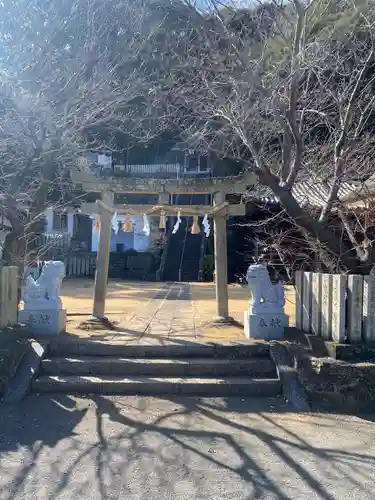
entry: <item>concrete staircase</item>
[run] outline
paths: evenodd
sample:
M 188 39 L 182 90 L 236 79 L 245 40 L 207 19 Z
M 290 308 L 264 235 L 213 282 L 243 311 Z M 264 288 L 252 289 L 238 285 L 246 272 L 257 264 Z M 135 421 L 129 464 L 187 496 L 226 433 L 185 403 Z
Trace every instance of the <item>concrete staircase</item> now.
M 199 267 L 200 254 L 201 240 L 202 238 L 200 234 L 196 235 L 189 232 L 187 235 L 186 240 L 182 263 L 181 281 L 186 282 L 191 282 L 198 281 Z
M 176 394 L 207 396 L 253 395 L 266 396 L 273 396 L 280 393 L 281 387 L 274 364 L 269 357 L 269 347 L 265 344 L 240 344 L 230 345 L 193 343 L 160 345 L 119 345 L 94 342 L 54 342 L 48 347 L 38 375 L 32 386 L 33 392 L 46 392 L 118 394 L 131 395 L 135 394 L 150 395 Z

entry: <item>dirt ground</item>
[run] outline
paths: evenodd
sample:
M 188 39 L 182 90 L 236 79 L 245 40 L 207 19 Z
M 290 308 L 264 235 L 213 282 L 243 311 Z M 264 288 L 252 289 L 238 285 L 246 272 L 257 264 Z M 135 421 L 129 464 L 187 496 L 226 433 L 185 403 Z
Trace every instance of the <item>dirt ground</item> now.
M 68 279 L 63 282 L 62 299 L 68 314 L 68 333 L 75 337 L 90 337 L 99 340 L 126 341 L 146 340 L 151 342 L 178 339 L 192 339 L 196 341 L 211 342 L 239 341 L 244 339 L 243 328 L 243 315 L 249 304 L 249 288 L 236 285 L 229 285 L 229 312 L 236 323 L 229 326 L 217 326 L 211 321 L 216 314 L 215 287 L 210 283 L 200 283 L 172 284 L 149 282 L 133 282 L 112 280 L 109 282 L 105 314 L 116 325 L 116 330 L 83 330 L 78 327 L 92 312 L 93 281 L 84 279 Z M 295 299 L 294 290 L 291 286 L 286 292 L 286 312 L 290 318 L 290 327 L 295 325 Z

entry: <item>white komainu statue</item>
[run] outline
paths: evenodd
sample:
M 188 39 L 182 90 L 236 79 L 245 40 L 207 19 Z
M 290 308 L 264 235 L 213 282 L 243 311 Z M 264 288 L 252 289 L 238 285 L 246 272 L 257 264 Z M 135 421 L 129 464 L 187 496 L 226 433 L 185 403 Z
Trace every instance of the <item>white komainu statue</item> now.
M 251 294 L 251 299 L 249 313 L 252 314 L 283 314 L 284 312 L 285 299 L 284 290 L 284 284 L 280 282 L 276 284 L 272 284 L 268 271 L 266 266 L 261 264 L 253 264 L 249 266 L 247 273 L 247 278 L 248 284 Z
M 23 296 L 25 310 L 41 309 L 61 309 L 62 305 L 60 297 L 61 282 L 65 275 L 65 266 L 63 262 L 57 261 L 49 261 L 44 264 L 40 277 L 36 280 L 31 276 L 26 279 Z

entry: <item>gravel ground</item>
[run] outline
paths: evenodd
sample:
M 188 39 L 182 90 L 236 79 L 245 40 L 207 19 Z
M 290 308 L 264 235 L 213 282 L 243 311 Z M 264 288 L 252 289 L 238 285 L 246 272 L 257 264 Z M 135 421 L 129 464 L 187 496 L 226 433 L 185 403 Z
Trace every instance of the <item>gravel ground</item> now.
M 81 398 L 68 396 L 34 395 L 15 405 L 0 405 L 0 500 L 113 499 L 140 500 L 178 500 L 325 499 L 373 499 L 375 488 L 375 454 L 374 425 L 370 419 L 324 414 L 294 414 L 281 398 L 271 399 L 225 399 L 114 397 Z

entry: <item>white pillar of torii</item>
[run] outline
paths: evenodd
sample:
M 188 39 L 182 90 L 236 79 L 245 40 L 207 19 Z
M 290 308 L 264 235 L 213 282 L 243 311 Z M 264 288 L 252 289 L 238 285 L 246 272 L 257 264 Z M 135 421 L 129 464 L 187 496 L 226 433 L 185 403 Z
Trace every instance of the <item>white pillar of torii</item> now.
M 230 321 L 228 306 L 227 243 L 227 215 L 245 215 L 245 205 L 230 205 L 225 202 L 225 192 L 216 192 L 214 196 L 214 206 L 189 206 L 186 213 L 191 216 L 192 212 L 202 216 L 207 213 L 214 218 L 214 240 L 215 262 L 215 284 L 217 308 L 217 315 L 216 320 L 221 322 Z M 122 207 L 114 207 L 113 201 L 114 197 L 113 192 L 105 191 L 102 195 L 102 200 L 96 204 L 96 210 L 100 218 L 99 241 L 96 266 L 93 307 L 93 320 L 102 321 L 105 317 L 105 304 L 107 288 L 110 247 L 113 214 L 121 212 L 127 213 L 127 209 Z M 160 206 L 167 215 L 175 214 L 179 210 L 184 213 L 183 208 L 167 205 L 165 197 L 160 197 Z M 141 212 L 150 208 L 145 206 L 140 207 L 135 205 L 134 209 Z M 128 210 L 132 210 L 130 205 Z M 90 211 L 87 207 L 85 211 Z

